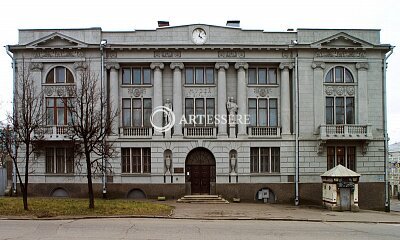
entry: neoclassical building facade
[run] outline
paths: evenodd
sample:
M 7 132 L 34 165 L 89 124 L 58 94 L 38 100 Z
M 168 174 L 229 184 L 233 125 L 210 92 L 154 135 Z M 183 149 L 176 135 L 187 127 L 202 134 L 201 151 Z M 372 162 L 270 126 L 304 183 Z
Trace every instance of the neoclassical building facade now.
M 19 30 L 19 43 L 9 47 L 18 65 L 24 60 L 30 66 L 34 83 L 43 90 L 47 123 L 44 127 L 46 146 L 44 150 L 34 155 L 31 193 L 44 196 L 66 194 L 72 197 L 86 196 L 86 180 L 84 172 L 78 170 L 65 133 L 69 122 L 68 108 L 61 100 L 79 81 L 78 74 L 90 64 L 90 70 L 100 74 L 102 52 L 104 57 L 104 82 L 106 97 L 113 109 L 118 109 L 118 116 L 108 139 L 116 150 L 116 154 L 109 162 L 106 186 L 109 197 L 152 197 L 163 196 L 176 199 L 187 194 L 218 194 L 230 199 L 235 197 L 245 201 L 257 201 L 260 197 L 259 190 L 268 190 L 268 202 L 288 203 L 293 202 L 322 204 L 322 189 L 321 174 L 339 164 L 355 171 L 361 175 L 358 191 L 360 208 L 383 209 L 385 202 L 384 126 L 383 111 L 383 65 L 385 54 L 391 50 L 390 45 L 380 43 L 380 31 L 365 29 L 302 29 L 274 32 L 199 24 L 121 32 L 103 31 L 99 28 L 69 29 Z M 172 129 L 166 132 L 155 131 L 150 120 L 154 107 L 169 106 L 176 117 L 176 122 Z M 102 175 L 94 178 L 96 194 L 102 195 Z M 160 114 L 155 114 L 152 122 L 161 127 L 166 119 Z M 233 122 L 218 121 L 215 116 L 234 118 Z M 183 117 L 199 120 L 194 123 L 177 121 Z M 100 45 L 102 41 L 107 43 L 101 51 Z M 240 118 L 248 120 L 243 123 Z

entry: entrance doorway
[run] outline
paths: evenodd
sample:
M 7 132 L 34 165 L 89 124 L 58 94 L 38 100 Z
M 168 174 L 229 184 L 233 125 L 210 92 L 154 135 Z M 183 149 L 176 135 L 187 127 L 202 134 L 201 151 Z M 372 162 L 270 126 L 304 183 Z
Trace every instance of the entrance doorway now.
M 208 149 L 204 148 L 196 148 L 189 152 L 186 158 L 185 166 L 186 174 L 186 184 L 188 188 L 190 186 L 189 194 L 195 195 L 198 194 L 202 194 L 206 195 L 214 192 L 212 188 L 215 188 L 215 177 L 216 173 L 215 160 L 213 155 Z

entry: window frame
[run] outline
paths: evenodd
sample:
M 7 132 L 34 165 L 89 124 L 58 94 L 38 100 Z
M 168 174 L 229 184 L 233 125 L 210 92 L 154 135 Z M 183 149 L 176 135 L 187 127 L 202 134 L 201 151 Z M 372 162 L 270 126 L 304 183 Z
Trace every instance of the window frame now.
M 69 112 L 70 107 L 68 103 L 68 98 L 64 97 L 46 97 L 45 100 L 46 121 L 46 125 L 49 126 L 68 126 L 72 119 L 72 114 L 70 110 Z M 64 123 L 63 125 L 59 125 L 58 123 L 59 111 L 57 111 L 61 109 L 64 109 L 63 113 L 64 117 Z M 48 111 L 51 109 L 53 113 L 53 124 L 49 124 Z M 62 100 L 61 101 L 63 105 L 64 106 L 60 107 L 57 104 L 58 100 Z M 52 106 L 48 106 L 49 104 L 49 100 L 52 101 Z
M 278 85 L 278 67 L 272 66 L 251 66 L 253 67 L 249 67 L 247 71 L 247 84 L 250 85 Z M 250 82 L 250 71 L 253 71 L 251 70 L 255 70 L 255 74 L 256 80 L 255 82 Z M 260 82 L 260 70 L 263 71 L 265 70 L 265 83 Z M 274 82 L 271 82 L 270 79 L 270 71 L 273 70 L 274 70 L 275 74 L 275 77 Z
M 331 68 L 327 71 L 324 77 L 324 83 L 333 84 L 354 84 L 355 82 L 355 78 L 353 72 L 347 67 L 342 65 L 338 65 Z M 337 68 L 338 69 L 341 68 L 342 68 L 341 74 L 342 72 L 343 81 L 338 81 L 336 76 L 337 72 Z M 347 78 L 347 73 L 349 73 L 351 77 L 351 81 L 347 81 L 348 77 Z M 327 80 L 329 75 L 331 75 L 331 81 L 329 81 Z
M 130 85 L 137 86 L 152 86 L 153 82 L 153 75 L 150 67 L 146 66 L 130 66 L 128 67 L 122 67 L 121 76 L 121 85 L 124 86 L 132 86 Z M 140 83 L 135 83 L 134 80 L 135 76 L 134 75 L 134 70 L 138 70 L 136 69 L 140 69 Z M 125 70 L 129 70 L 129 75 L 130 73 L 129 79 L 130 79 L 129 83 L 126 83 L 124 80 L 124 72 Z M 148 71 L 149 71 L 149 82 L 145 82 L 145 72 Z
M 250 127 L 278 127 L 279 119 L 278 99 L 279 98 L 248 98 L 248 112 L 250 118 L 250 109 L 255 110 L 256 114 L 256 125 L 252 125 L 250 120 L 249 128 Z M 260 125 L 260 100 L 265 100 L 267 105 L 266 110 L 267 115 L 266 116 L 266 125 Z M 271 123 L 271 115 L 272 111 L 275 111 L 276 115 L 276 123 L 275 125 Z M 255 101 L 256 103 L 256 108 L 252 107 L 250 107 L 250 101 Z M 276 101 L 276 108 L 271 108 L 271 101 Z
M 253 174 L 276 174 L 280 173 L 280 147 L 251 147 L 250 150 L 250 173 Z
M 212 119 L 213 121 L 214 119 L 216 114 L 216 103 L 215 98 L 203 97 L 199 97 L 201 98 L 185 98 L 185 104 L 184 108 L 185 112 L 185 117 L 188 122 L 187 126 L 201 126 L 205 127 L 210 126 L 215 126 L 214 120 L 213 122 L 212 120 L 213 124 L 207 124 L 207 120 L 209 115 L 208 113 L 211 108 L 213 112 Z M 190 123 L 190 117 L 187 113 L 189 109 L 192 110 L 193 114 L 195 117 L 195 123 Z M 203 113 L 204 119 L 202 120 L 202 124 L 197 123 L 199 122 L 197 115 L 199 114 L 197 114 L 200 109 Z M 188 109 L 187 104 L 190 100 L 193 104 L 193 108 L 189 108 Z M 203 104 L 202 103 L 203 107 L 198 107 L 197 105 L 199 101 L 200 100 L 201 100 Z M 208 103 L 212 101 L 213 103 L 213 107 L 208 107 Z
M 48 174 L 74 174 L 75 172 L 75 166 L 74 151 L 73 147 L 64 147 L 56 146 L 54 147 L 46 147 L 45 150 L 45 173 Z M 59 154 L 59 150 L 62 150 L 62 154 Z M 60 155 L 62 157 L 59 159 Z M 60 167 L 60 162 L 62 163 Z
M 121 148 L 121 174 L 151 174 L 151 148 L 149 147 L 137 147 L 133 148 Z M 133 155 L 135 154 L 134 153 L 140 153 L 138 154 Z
M 343 149 L 344 151 L 342 156 L 344 157 L 344 164 L 340 164 L 354 171 L 358 170 L 357 169 L 357 154 L 356 150 L 357 150 L 356 146 L 342 146 L 336 145 L 334 146 L 327 146 L 327 170 L 329 170 L 338 165 L 338 149 Z
M 356 122 L 356 103 L 356 98 L 353 96 L 326 96 L 325 99 L 325 123 L 328 125 L 354 125 Z M 338 123 L 338 111 L 341 107 L 343 110 L 341 114 L 339 115 L 343 115 L 343 123 Z M 343 106 L 338 107 L 338 101 L 336 100 L 340 100 L 342 99 L 343 101 Z M 328 123 L 327 119 L 328 115 L 329 113 L 331 120 L 332 118 L 332 123 Z M 328 107 L 328 101 L 332 100 L 333 98 L 333 106 L 329 105 Z M 348 101 L 349 103 L 351 99 L 352 105 L 353 106 L 348 106 Z M 352 108 L 352 113 L 348 112 L 349 107 L 351 110 Z M 349 120 L 349 115 L 353 116 Z
M 54 66 L 48 71 L 44 80 L 45 81 L 44 84 L 55 84 L 59 85 L 64 84 L 74 84 L 75 82 L 75 78 L 71 70 L 68 68 L 64 66 Z M 57 70 L 60 69 L 61 67 L 64 71 L 64 81 L 62 82 L 58 82 Z M 52 75 L 52 82 L 48 82 L 48 80 L 51 73 Z M 72 82 L 70 81 L 71 79 L 72 81 Z
M 206 85 L 215 85 L 216 81 L 216 72 L 214 67 L 210 66 L 188 66 L 190 67 L 185 67 L 185 75 L 184 73 L 185 79 L 185 85 L 201 85 L 199 86 Z M 200 82 L 198 82 L 197 75 L 197 70 L 202 70 L 202 81 Z M 208 71 L 209 71 L 212 70 L 212 82 L 210 82 L 207 76 Z M 187 71 L 190 70 L 192 74 L 191 75 L 191 82 L 188 82 L 188 77 L 187 79 L 188 74 Z
M 151 127 L 150 120 L 150 116 L 149 116 L 147 120 L 145 114 L 146 110 L 150 110 L 150 114 L 151 115 L 152 108 L 153 104 L 152 98 L 122 98 L 121 105 L 122 103 L 121 110 L 122 108 L 121 114 L 122 126 L 125 127 L 145 128 L 149 128 Z M 139 101 L 140 103 L 141 122 L 140 126 L 138 126 L 134 125 L 135 109 L 140 109 L 134 107 L 134 101 Z M 125 110 L 129 110 L 129 116 L 130 124 L 126 125 L 124 121 L 125 117 Z M 129 101 L 129 109 L 128 107 L 124 107 L 124 100 L 125 102 Z M 145 105 L 145 101 L 150 101 L 150 107 L 146 107 Z

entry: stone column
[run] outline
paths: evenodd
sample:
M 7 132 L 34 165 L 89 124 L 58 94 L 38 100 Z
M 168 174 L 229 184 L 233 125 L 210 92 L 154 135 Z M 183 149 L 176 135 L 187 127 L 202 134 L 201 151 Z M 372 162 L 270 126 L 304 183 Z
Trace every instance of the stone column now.
M 357 62 L 356 67 L 358 71 L 358 94 L 357 92 L 358 100 L 358 113 L 359 119 L 358 123 L 360 124 L 367 125 L 369 120 L 368 121 L 369 116 L 368 111 L 368 79 L 367 72 L 369 67 L 368 63 L 362 62 L 364 63 L 358 63 Z
M 152 62 L 150 66 L 154 71 L 153 94 L 153 109 L 159 106 L 163 106 L 163 96 L 162 92 L 163 88 L 162 82 L 162 71 L 164 67 L 164 63 L 155 62 L 153 64 Z M 163 122 L 163 118 L 162 114 L 155 114 L 153 121 L 156 126 L 161 127 Z M 162 136 L 162 132 L 159 132 L 155 130 L 154 135 L 157 136 Z
M 244 136 L 247 134 L 246 131 L 247 126 L 245 122 L 244 116 L 248 114 L 247 107 L 247 88 L 246 73 L 246 69 L 248 69 L 248 64 L 244 62 L 237 62 L 235 65 L 235 69 L 237 69 L 237 96 L 238 114 L 237 119 L 242 118 L 241 120 L 243 124 L 241 124 L 238 120 L 238 136 Z
M 324 77 L 324 73 L 325 63 L 323 62 L 313 62 L 311 66 L 314 69 L 313 74 L 313 85 L 314 93 L 313 91 L 314 97 L 313 96 L 314 107 L 313 105 L 314 111 L 314 134 L 319 134 L 319 126 L 325 123 L 324 116 L 325 101 L 324 96 L 323 84 L 325 80 Z
M 217 63 L 216 62 L 215 67 L 218 71 L 218 76 L 217 97 L 217 113 L 220 117 L 223 116 L 227 116 L 226 101 L 227 103 L 226 86 L 226 71 L 229 67 L 229 64 L 225 62 L 226 63 Z M 227 124 L 224 122 L 220 122 L 218 126 L 218 136 L 227 136 Z
M 280 99 L 281 105 L 281 119 L 282 135 L 286 134 L 287 135 L 291 134 L 290 129 L 291 118 L 290 113 L 290 86 L 289 69 L 293 69 L 293 63 L 281 63 L 279 67 L 281 70 L 281 87 L 280 85 L 281 93 Z
M 170 67 L 173 71 L 173 102 L 172 106 L 173 108 L 173 112 L 175 115 L 174 136 L 181 136 L 183 135 L 182 130 L 182 125 L 180 124 L 179 123 L 183 113 L 182 108 L 183 108 L 182 99 L 182 74 L 181 70 L 184 68 L 184 64 L 180 62 L 175 62 L 177 63 L 172 63 L 171 62 Z
M 117 63 L 107 63 L 106 68 L 110 70 L 110 79 L 109 86 L 110 86 L 108 99 L 109 101 L 110 108 L 109 110 L 111 114 L 118 113 L 119 113 L 120 107 L 119 88 L 120 84 L 119 83 L 119 73 L 120 65 Z M 118 114 L 115 119 L 112 125 L 112 134 L 114 135 L 118 135 L 119 131 L 118 132 L 118 128 L 120 124 L 120 114 Z M 105 85 L 107 85 L 106 82 Z

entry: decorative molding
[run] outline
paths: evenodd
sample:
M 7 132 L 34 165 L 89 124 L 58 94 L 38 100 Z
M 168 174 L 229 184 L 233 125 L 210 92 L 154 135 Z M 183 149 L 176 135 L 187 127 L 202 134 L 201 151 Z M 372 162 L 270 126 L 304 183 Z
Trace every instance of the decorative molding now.
M 354 96 L 355 94 L 355 87 L 353 86 L 334 86 L 328 85 L 330 86 L 325 86 L 325 87 L 324 91 L 327 96 Z
M 89 65 L 85 62 L 75 62 L 73 66 L 75 70 L 85 70 L 88 66 Z
M 361 63 L 356 63 L 356 68 L 359 70 L 368 70 L 369 66 L 369 64 L 365 62 L 359 62 Z
M 182 70 L 184 68 L 184 64 L 181 62 L 172 62 L 170 65 L 170 69 L 175 70 Z
M 229 67 L 229 63 L 225 62 L 218 62 L 215 64 L 215 68 L 219 70 L 220 69 L 222 69 L 227 70 Z
M 218 54 L 218 58 L 244 58 L 245 56 L 245 52 L 243 51 L 219 51 Z
M 179 51 L 154 51 L 154 58 L 181 58 L 181 52 Z
M 293 58 L 293 53 L 288 51 L 283 51 L 282 54 L 282 58 Z
M 313 62 L 311 66 L 313 69 L 319 69 L 323 70 L 325 67 L 326 66 L 324 62 Z
M 189 97 L 193 98 L 200 97 L 214 97 L 216 96 L 214 88 L 186 88 L 184 92 L 185 92 L 185 97 Z
M 35 52 L 34 57 L 37 58 L 71 58 L 84 57 L 84 55 L 85 55 L 83 51 L 75 51 L 57 50 L 49 50 L 47 51 L 43 50 L 41 51 Z
M 43 64 L 41 63 L 30 63 L 30 70 L 33 71 L 42 71 L 43 67 Z
M 76 91 L 75 86 L 44 86 L 44 92 L 46 96 L 51 97 L 49 96 L 65 97 L 69 97 L 74 96 Z
M 294 64 L 290 62 L 282 62 L 281 64 L 280 62 L 279 68 L 282 70 L 288 70 L 293 68 L 294 66 Z
M 110 69 L 119 70 L 120 68 L 120 67 L 119 63 L 109 62 L 111 63 L 108 63 L 106 64 L 106 68 L 110 70 Z
M 128 93 L 133 97 L 142 97 L 145 93 L 146 95 L 146 89 L 142 88 L 128 88 Z
M 238 62 L 236 63 L 235 64 L 235 69 L 241 70 L 241 69 L 243 70 L 248 69 L 248 63 L 244 62 Z
M 366 56 L 366 52 L 364 51 L 358 51 L 340 50 L 327 50 L 323 51 L 320 51 L 316 52 L 315 57 L 318 58 L 323 58 L 321 57 L 330 58 L 365 58 Z
M 269 95 L 272 91 L 272 89 L 268 88 L 254 88 L 253 90 L 256 95 L 260 97 L 265 97 Z
M 150 64 L 150 68 L 155 70 L 159 69 L 160 70 L 164 69 L 164 63 L 158 62 L 154 62 Z
M 106 58 L 117 58 L 117 56 L 118 56 L 116 51 L 111 51 L 113 52 L 106 52 Z

